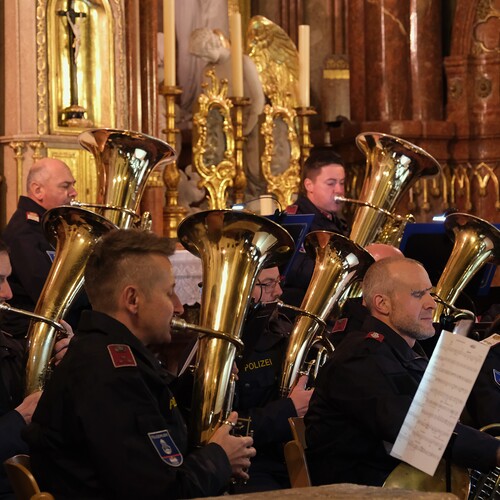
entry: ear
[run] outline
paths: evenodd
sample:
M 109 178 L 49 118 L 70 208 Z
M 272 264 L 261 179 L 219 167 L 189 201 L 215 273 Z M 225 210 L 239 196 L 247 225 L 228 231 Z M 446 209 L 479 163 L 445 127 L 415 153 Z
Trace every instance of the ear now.
M 125 287 L 122 292 L 121 296 L 125 309 L 130 313 L 134 315 L 137 314 L 139 301 L 138 292 L 137 288 L 131 285 Z
M 391 306 L 390 299 L 387 295 L 383 294 L 376 294 L 373 299 L 372 306 L 373 304 L 374 311 L 382 315 L 387 316 L 391 310 Z
M 307 192 L 310 192 L 312 189 L 313 183 L 311 179 L 307 178 L 305 178 L 304 181 L 304 187 Z
M 43 185 L 37 182 L 32 182 L 30 186 L 29 192 L 31 193 L 34 198 L 38 201 L 43 201 L 44 196 L 45 192 Z

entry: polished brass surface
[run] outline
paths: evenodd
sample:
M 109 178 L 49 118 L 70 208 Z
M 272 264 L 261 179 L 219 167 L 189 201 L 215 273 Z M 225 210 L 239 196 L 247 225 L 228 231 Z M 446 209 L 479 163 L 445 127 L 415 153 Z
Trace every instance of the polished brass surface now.
M 200 327 L 225 333 L 240 340 L 244 318 L 247 311 L 252 290 L 259 272 L 262 268 L 275 266 L 287 260 L 293 252 L 294 243 L 289 233 L 276 223 L 250 213 L 227 210 L 215 210 L 197 213 L 186 218 L 180 225 L 178 230 L 179 240 L 188 251 L 201 258 L 203 275 L 200 320 Z M 236 349 L 234 344 L 224 339 L 204 337 L 200 340 L 195 370 L 190 428 L 190 440 L 194 446 L 207 443 L 217 426 L 222 415 Z
M 231 117 L 232 101 L 227 97 L 228 85 L 227 80 L 219 81 L 216 77 L 214 69 L 205 72 L 211 83 L 201 85 L 204 89 L 198 99 L 198 109 L 193 118 L 193 166 L 202 179 L 198 187 L 205 187 L 208 195 L 208 205 L 210 209 L 225 209 L 227 205 L 228 189 L 233 185 L 236 166 L 235 153 L 235 142 L 233 122 Z
M 441 315 L 444 311 L 445 307 L 441 301 L 453 305 L 461 292 L 474 275 L 482 268 L 485 263 L 490 262 L 498 265 L 500 261 L 500 232 L 496 227 L 477 217 L 463 213 L 454 213 L 447 216 L 445 222 L 445 229 L 454 239 L 454 245 L 452 251 L 435 289 L 435 294 L 441 299 L 434 312 L 434 321 L 439 322 Z
M 326 320 L 344 290 L 352 283 L 362 279 L 366 271 L 373 261 L 372 256 L 358 245 L 347 238 L 338 234 L 325 231 L 315 231 L 308 234 L 305 241 L 306 251 L 315 258 L 315 265 L 313 275 L 300 308 L 321 319 Z M 297 318 L 290 336 L 283 365 L 281 384 L 281 392 L 283 396 L 287 395 L 295 383 L 318 332 L 318 323 L 310 317 L 302 315 Z
M 393 470 L 384 483 L 383 488 L 397 488 L 420 491 L 435 492 L 446 492 L 446 464 L 443 458 L 439 464 L 435 474 L 431 476 L 421 471 L 406 463 L 402 462 Z M 462 500 L 467 500 L 470 489 L 470 482 L 468 470 L 451 463 L 450 491 Z
M 97 213 L 102 215 L 122 229 L 131 227 L 137 220 L 140 202 L 149 177 L 154 168 L 175 160 L 175 152 L 173 148 L 162 140 L 137 132 L 112 129 L 96 129 L 87 131 L 79 135 L 78 140 L 82 147 L 91 152 L 95 159 L 97 174 L 97 198 L 95 204 L 86 204 L 86 206 L 95 208 Z
M 0 310 L 6 311 L 26 316 L 32 319 L 39 320 L 37 321 L 45 322 L 56 330 L 60 332 L 64 332 L 66 330 L 64 326 L 60 323 L 49 318 L 44 317 L 29 311 L 24 310 L 13 307 L 6 303 L 0 303 Z
M 366 155 L 366 171 L 359 199 L 368 204 L 357 207 L 353 221 L 349 238 L 363 247 L 377 241 L 380 233 L 386 222 L 387 212 L 392 213 L 403 196 L 418 179 L 436 176 L 441 172 L 440 164 L 429 154 L 422 149 L 409 142 L 394 136 L 380 133 L 370 132 L 358 135 L 356 139 L 357 146 Z
M 276 106 L 265 105 L 264 110 L 264 120 L 261 126 L 261 133 L 264 143 L 264 147 L 261 157 L 261 170 L 267 185 L 267 192 L 274 195 L 283 208 L 293 203 L 294 195 L 298 192 L 300 181 L 300 145 L 295 126 L 296 114 L 294 109 L 286 106 Z M 288 153 L 288 158 L 281 158 L 284 150 Z M 281 165 L 276 165 L 276 159 L 281 160 Z M 281 167 L 281 171 L 277 172 L 277 167 Z M 286 148 L 283 142 L 287 141 Z M 275 139 L 278 134 L 278 140 Z M 282 169 L 284 164 L 286 168 Z
M 54 261 L 34 311 L 35 314 L 58 322 L 68 310 L 83 284 L 83 274 L 85 265 L 93 247 L 100 237 L 117 227 L 103 217 L 90 211 L 75 207 L 61 206 L 47 211 L 42 220 L 43 229 L 49 241 L 56 249 Z M 55 328 L 45 321 L 32 321 L 28 332 L 29 350 L 26 372 L 26 389 L 28 394 L 42 389 L 45 379 L 45 373 L 49 363 L 57 332 Z

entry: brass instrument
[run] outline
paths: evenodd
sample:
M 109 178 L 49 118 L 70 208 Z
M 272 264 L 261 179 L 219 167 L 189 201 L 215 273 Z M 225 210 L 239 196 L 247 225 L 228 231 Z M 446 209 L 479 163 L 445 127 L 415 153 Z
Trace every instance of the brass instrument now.
M 4 302 L 0 304 L 0 310 L 13 313 L 22 315 L 38 321 L 45 322 L 51 326 L 57 331 L 62 332 L 66 331 L 65 327 L 60 323 L 51 319 L 34 313 L 26 310 L 16 308 L 11 306 L 8 303 Z
M 454 247 L 438 282 L 435 289 L 435 294 L 440 299 L 434 312 L 434 322 L 439 322 L 445 307 L 444 303 L 453 305 L 460 293 L 471 279 L 482 267 L 485 263 L 490 262 L 498 265 L 500 261 L 500 232 L 496 227 L 477 217 L 463 213 L 454 213 L 447 216 L 445 220 L 445 228 L 447 232 L 454 235 Z
M 287 396 L 298 378 L 307 354 L 313 344 L 319 328 L 318 322 L 310 317 L 313 315 L 325 321 L 342 293 L 350 284 L 361 279 L 373 260 L 372 256 L 358 245 L 347 238 L 335 233 L 324 231 L 315 231 L 308 234 L 305 241 L 306 251 L 315 258 L 315 265 L 313 275 L 300 309 L 308 312 L 309 316 L 301 315 L 296 320 L 290 336 L 284 361 L 281 383 L 281 392 L 283 396 Z
M 96 129 L 85 131 L 77 137 L 81 146 L 93 154 L 96 164 L 98 179 L 97 200 L 95 204 L 85 204 L 72 201 L 72 205 L 93 209 L 116 225 L 121 229 L 125 229 L 137 224 L 140 219 L 138 212 L 141 199 L 146 187 L 147 181 L 153 169 L 175 161 L 176 157 L 174 149 L 164 141 L 138 132 L 110 129 Z M 143 219 L 143 225 L 148 224 Z
M 277 224 L 265 218 L 248 213 L 228 210 L 212 210 L 194 214 L 183 220 L 178 229 L 179 240 L 186 249 L 202 259 L 203 281 L 200 317 L 200 326 L 218 332 L 223 332 L 234 339 L 240 339 L 244 320 L 257 276 L 261 269 L 278 265 L 290 257 L 294 246 L 293 240 L 287 231 Z M 190 439 L 193 445 L 206 444 L 223 416 L 224 405 L 236 351 L 235 343 L 221 338 L 204 337 L 199 342 L 194 376 L 193 399 L 190 427 Z
M 34 314 L 44 319 L 31 322 L 28 334 L 29 349 L 26 372 L 27 394 L 43 389 L 45 378 L 45 372 L 49 364 L 57 333 L 55 325 L 47 322 L 47 318 L 56 322 L 64 316 L 83 285 L 83 274 L 85 265 L 93 247 L 100 237 L 117 226 L 98 214 L 81 208 L 66 206 L 60 206 L 47 211 L 42 218 L 42 227 L 50 243 L 56 247 L 55 258 L 35 309 Z
M 422 149 L 409 142 L 394 136 L 380 133 L 369 132 L 358 135 L 356 139 L 357 146 L 366 156 L 366 172 L 359 198 L 361 201 L 337 197 L 341 201 L 353 202 L 359 205 L 356 209 L 349 238 L 362 247 L 375 242 L 398 244 L 406 223 L 405 219 L 393 213 L 402 197 L 418 179 L 432 177 L 439 174 L 441 170 L 440 164 L 429 154 Z

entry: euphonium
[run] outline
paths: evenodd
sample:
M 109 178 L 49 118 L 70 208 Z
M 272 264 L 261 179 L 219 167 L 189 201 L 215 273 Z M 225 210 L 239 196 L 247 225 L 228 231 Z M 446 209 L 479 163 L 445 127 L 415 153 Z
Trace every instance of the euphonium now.
M 281 385 L 281 392 L 283 396 L 288 395 L 296 381 L 301 370 L 307 354 L 317 335 L 319 326 L 318 321 L 313 319 L 311 315 L 325 321 L 342 293 L 350 284 L 363 278 L 366 271 L 373 261 L 372 256 L 358 245 L 347 238 L 335 233 L 324 231 L 315 231 L 308 234 L 305 241 L 305 248 L 315 259 L 315 266 L 311 280 L 300 308 L 310 315 L 300 315 L 296 320 L 290 336 L 283 366 Z
M 349 238 L 362 247 L 374 242 L 388 243 L 397 245 L 404 229 L 405 219 L 393 213 L 402 197 L 418 179 L 435 176 L 441 172 L 441 168 L 438 162 L 429 154 L 422 149 L 411 143 L 397 137 L 380 133 L 369 132 L 358 135 L 356 139 L 357 146 L 366 156 L 366 171 L 360 195 L 360 201 L 339 197 L 342 201 L 353 202 L 359 205 L 356 209 Z
M 249 306 L 250 298 L 257 276 L 261 269 L 278 265 L 291 256 L 294 245 L 293 240 L 286 230 L 268 219 L 248 213 L 228 210 L 212 210 L 191 215 L 182 221 L 178 229 L 179 240 L 188 251 L 201 258 L 203 277 L 200 318 L 200 326 L 226 334 L 236 340 L 240 339 L 244 319 Z M 199 342 L 194 376 L 193 399 L 189 434 L 192 444 L 199 445 L 207 443 L 223 415 L 227 389 L 229 385 L 236 349 L 235 343 L 222 338 L 204 337 Z
M 53 324 L 47 323 L 46 317 L 56 322 L 62 318 L 80 290 L 83 283 L 83 274 L 85 265 L 93 247 L 100 237 L 111 230 L 117 227 L 99 214 L 80 208 L 67 206 L 60 206 L 47 211 L 43 216 L 42 225 L 47 238 L 56 249 L 54 260 L 37 304 L 34 313 L 45 318 L 44 320 L 31 322 L 28 334 L 29 349 L 26 372 L 27 394 L 42 389 L 45 379 L 45 372 L 49 364 L 56 336 L 57 330 Z
M 447 216 L 445 222 L 445 228 L 449 233 L 454 235 L 454 245 L 452 251 L 435 289 L 435 293 L 439 299 L 434 315 L 434 322 L 438 322 L 445 308 L 444 303 L 453 305 L 460 293 L 472 278 L 482 267 L 485 263 L 490 262 L 498 265 L 500 261 L 500 232 L 496 227 L 477 217 L 463 213 L 454 213 Z
M 80 134 L 78 138 L 80 145 L 94 155 L 98 177 L 97 198 L 96 204 L 88 204 L 73 202 L 75 205 L 93 209 L 108 219 L 122 229 L 126 229 L 136 224 L 140 218 L 138 214 L 139 205 L 150 174 L 154 168 L 175 161 L 175 150 L 164 141 L 138 132 L 110 129 L 96 129 L 86 131 Z

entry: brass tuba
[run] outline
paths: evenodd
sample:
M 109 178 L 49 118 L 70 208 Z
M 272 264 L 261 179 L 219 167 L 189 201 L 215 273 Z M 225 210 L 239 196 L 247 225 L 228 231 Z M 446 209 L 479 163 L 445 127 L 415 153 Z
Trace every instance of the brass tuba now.
M 454 245 L 452 251 L 435 289 L 435 293 L 438 299 L 436 308 L 434 312 L 434 322 L 439 322 L 447 304 L 453 305 L 460 293 L 471 279 L 482 267 L 485 263 L 490 262 L 498 265 L 500 261 L 500 231 L 494 226 L 482 219 L 465 213 L 454 213 L 447 216 L 445 220 L 445 229 L 454 236 Z
M 138 132 L 110 129 L 95 129 L 83 132 L 79 135 L 78 140 L 82 147 L 92 153 L 95 159 L 98 179 L 97 194 L 97 201 L 93 204 L 75 202 L 71 204 L 93 209 L 123 230 L 139 223 L 140 217 L 138 213 L 140 202 L 150 175 L 154 168 L 175 161 L 176 156 L 173 148 L 164 141 Z
M 356 209 L 349 238 L 360 246 L 365 247 L 371 243 L 378 242 L 398 245 L 407 221 L 404 217 L 395 214 L 394 210 L 402 197 L 418 179 L 436 176 L 441 172 L 440 164 L 429 154 L 422 149 L 407 141 L 397 137 L 381 133 L 369 132 L 356 136 L 357 147 L 366 155 L 366 171 L 360 195 L 360 201 L 342 197 L 336 197 L 341 201 L 345 201 L 359 205 Z
M 33 313 L 46 319 L 31 322 L 28 335 L 29 349 L 26 372 L 26 389 L 28 394 L 42 389 L 46 378 L 46 374 L 58 330 L 55 325 L 47 322 L 47 318 L 56 322 L 63 317 L 83 285 L 83 274 L 85 265 L 93 247 L 99 238 L 116 226 L 102 216 L 81 208 L 66 206 L 61 206 L 47 211 L 42 220 L 43 229 L 51 244 L 56 247 L 55 258 L 35 309 Z
M 295 383 L 305 361 L 306 357 L 318 334 L 319 326 L 318 321 L 313 319 L 311 315 L 325 321 L 342 293 L 351 284 L 362 279 L 366 271 L 373 261 L 372 256 L 358 245 L 342 235 L 325 231 L 315 231 L 308 234 L 305 241 L 305 248 L 315 259 L 315 265 L 312 278 L 300 308 L 310 314 L 298 316 L 290 336 L 284 361 L 280 388 L 282 396 L 287 396 Z
M 178 229 L 179 240 L 188 251 L 201 258 L 203 275 L 200 320 L 200 327 L 225 333 L 234 340 L 206 336 L 200 340 L 196 358 L 190 428 L 190 440 L 194 446 L 207 443 L 223 415 L 227 390 L 229 386 L 232 368 L 237 347 L 236 342 L 240 337 L 252 290 L 260 269 L 280 264 L 291 256 L 294 246 L 293 240 L 287 231 L 277 224 L 265 218 L 248 213 L 228 210 L 212 210 L 194 214 L 183 220 Z
M 137 212 L 149 175 L 156 166 L 175 160 L 175 151 L 166 142 L 137 132 L 109 129 L 97 129 L 84 132 L 79 136 L 80 144 L 94 155 L 98 174 L 97 203 L 91 205 L 72 201 L 71 206 L 58 207 L 48 211 L 44 216 L 42 223 L 48 239 L 56 248 L 55 258 L 34 312 L 42 317 L 57 321 L 61 319 L 70 307 L 74 299 L 82 287 L 85 264 L 94 245 L 101 236 L 112 229 L 125 229 L 137 223 L 140 218 Z M 56 330 L 45 321 L 32 321 L 28 333 L 29 349 L 26 381 L 28 394 L 42 388 L 56 335 Z

